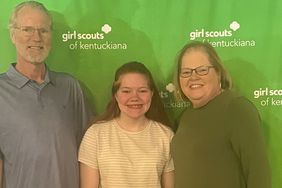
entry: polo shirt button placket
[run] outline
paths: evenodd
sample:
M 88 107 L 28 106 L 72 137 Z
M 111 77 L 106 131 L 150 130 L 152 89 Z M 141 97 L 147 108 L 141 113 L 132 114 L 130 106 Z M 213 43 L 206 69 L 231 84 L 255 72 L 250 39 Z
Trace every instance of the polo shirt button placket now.
M 37 94 L 37 100 L 41 108 L 44 108 L 44 105 L 42 100 L 41 91 L 43 89 L 38 89 Z

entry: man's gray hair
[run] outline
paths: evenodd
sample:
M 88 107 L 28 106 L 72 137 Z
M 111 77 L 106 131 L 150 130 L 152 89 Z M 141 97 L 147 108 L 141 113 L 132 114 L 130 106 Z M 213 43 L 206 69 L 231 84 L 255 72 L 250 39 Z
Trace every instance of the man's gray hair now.
M 42 3 L 35 1 L 25 1 L 21 3 L 16 6 L 13 11 L 10 18 L 9 23 L 9 29 L 11 29 L 15 27 L 16 25 L 16 21 L 18 14 L 19 11 L 24 7 L 30 7 L 38 9 L 44 12 L 49 18 L 51 22 L 51 28 L 52 26 L 52 19 L 51 15 L 48 10 Z

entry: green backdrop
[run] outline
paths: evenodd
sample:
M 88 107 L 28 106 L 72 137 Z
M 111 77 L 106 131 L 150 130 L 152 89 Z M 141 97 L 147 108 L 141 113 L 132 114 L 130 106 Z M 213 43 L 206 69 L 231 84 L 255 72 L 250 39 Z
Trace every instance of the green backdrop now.
M 129 61 L 135 60 L 145 63 L 152 72 L 159 87 L 161 96 L 167 109 L 172 117 L 176 117 L 183 108 L 189 104 L 174 101 L 171 91 L 171 86 L 176 54 L 183 45 L 191 40 L 204 40 L 209 42 L 217 49 L 233 79 L 235 87 L 255 104 L 261 113 L 266 140 L 273 173 L 273 188 L 280 188 L 282 184 L 282 120 L 281 116 L 282 108 L 282 26 L 281 22 L 282 14 L 282 1 L 274 0 L 248 0 L 121 0 L 42 0 L 48 9 L 52 11 L 54 22 L 53 48 L 47 62 L 51 69 L 70 73 L 83 82 L 92 96 L 92 101 L 96 106 L 96 110 L 99 114 L 103 112 L 110 95 L 110 89 L 115 69 L 122 64 Z M 6 71 L 10 63 L 15 62 L 15 50 L 9 38 L 8 25 L 8 20 L 13 7 L 21 1 L 11 0 L 0 0 L 0 72 Z

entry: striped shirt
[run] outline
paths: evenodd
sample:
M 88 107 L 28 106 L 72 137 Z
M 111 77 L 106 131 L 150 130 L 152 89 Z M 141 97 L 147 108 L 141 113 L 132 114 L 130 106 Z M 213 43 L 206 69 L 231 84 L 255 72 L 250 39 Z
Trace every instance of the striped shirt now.
M 149 122 L 145 129 L 139 132 L 130 132 L 120 128 L 115 119 L 111 121 L 92 125 L 87 131 L 80 146 L 79 155 L 79 161 L 95 169 L 99 169 L 100 177 L 100 187 L 115 188 L 161 188 L 161 176 L 163 172 L 168 172 L 174 170 L 173 160 L 170 155 L 170 142 L 173 136 L 173 132 L 167 127 L 155 121 L 149 121 Z

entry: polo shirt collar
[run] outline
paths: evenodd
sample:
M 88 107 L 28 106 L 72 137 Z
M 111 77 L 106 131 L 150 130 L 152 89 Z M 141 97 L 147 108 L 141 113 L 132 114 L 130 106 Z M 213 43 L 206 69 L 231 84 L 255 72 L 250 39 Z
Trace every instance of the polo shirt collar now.
M 15 67 L 16 63 L 12 63 L 9 68 L 7 72 L 7 75 L 10 79 L 13 84 L 19 88 L 21 88 L 25 85 L 31 80 L 19 72 L 17 71 Z M 48 84 L 50 81 L 52 84 L 55 82 L 50 79 L 50 75 L 49 70 L 46 65 L 46 72 L 44 80 L 44 83 Z

